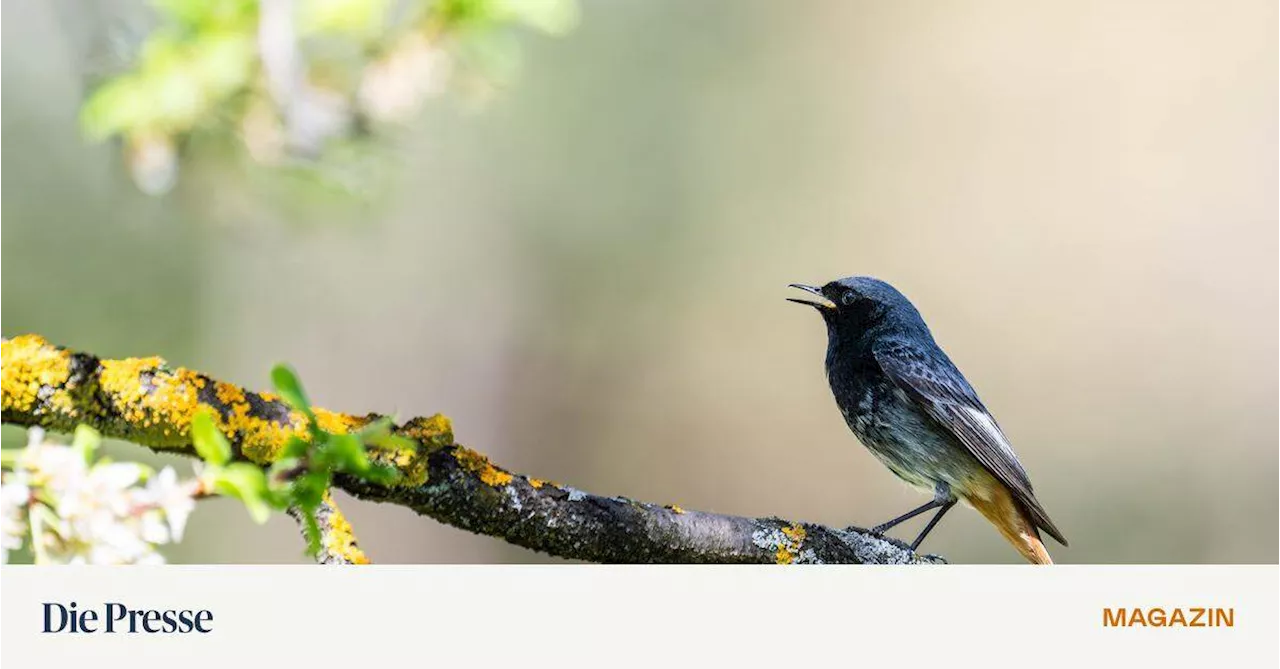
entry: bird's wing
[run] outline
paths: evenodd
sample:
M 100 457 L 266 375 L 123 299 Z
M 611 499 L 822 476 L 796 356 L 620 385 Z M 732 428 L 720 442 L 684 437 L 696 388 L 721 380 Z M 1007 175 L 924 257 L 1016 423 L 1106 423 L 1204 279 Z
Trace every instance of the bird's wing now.
M 899 341 L 887 340 L 874 347 L 873 354 L 884 373 L 915 403 L 940 425 L 952 433 L 982 465 L 1007 487 L 1027 510 L 1037 525 L 1065 546 L 1067 542 L 1035 498 L 1030 480 L 1003 432 L 964 377 L 945 355 L 936 350 L 926 351 L 914 345 Z

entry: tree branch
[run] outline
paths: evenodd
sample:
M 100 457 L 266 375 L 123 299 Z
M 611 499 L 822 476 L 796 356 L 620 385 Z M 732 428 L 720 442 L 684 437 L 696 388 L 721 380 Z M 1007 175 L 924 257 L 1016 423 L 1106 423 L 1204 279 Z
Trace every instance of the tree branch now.
M 349 522 L 333 500 L 331 493 L 326 493 L 315 513 L 320 530 L 320 544 L 318 552 L 313 556 L 319 564 L 329 565 L 369 564 L 370 560 L 359 546 Z M 289 515 L 299 522 L 304 539 L 307 539 L 306 525 L 299 509 L 291 506 L 288 510 Z
M 411 440 L 414 448 L 371 452 L 372 456 L 400 471 L 396 483 L 382 485 L 345 475 L 335 476 L 334 484 L 360 498 L 406 506 L 444 523 L 553 555 L 595 562 L 632 563 L 860 563 L 893 564 L 940 562 L 940 558 L 916 555 L 903 543 L 856 528 L 839 529 L 772 518 L 753 518 L 707 513 L 613 497 L 605 497 L 504 470 L 479 453 L 454 442 L 449 420 L 440 415 L 406 421 L 392 431 Z M 191 419 L 202 406 L 213 408 L 219 427 L 232 443 L 236 457 L 265 466 L 279 457 L 289 436 L 307 437 L 305 418 L 271 393 L 254 393 L 187 369 L 169 367 L 161 358 L 105 359 L 56 347 L 34 334 L 3 341 L 3 422 L 67 432 L 83 422 L 110 436 L 168 452 L 195 455 L 188 434 Z M 315 408 L 318 424 L 328 432 L 347 433 L 380 418 L 377 414 L 354 416 Z M 350 539 L 348 557 L 361 554 L 344 520 L 338 533 Z

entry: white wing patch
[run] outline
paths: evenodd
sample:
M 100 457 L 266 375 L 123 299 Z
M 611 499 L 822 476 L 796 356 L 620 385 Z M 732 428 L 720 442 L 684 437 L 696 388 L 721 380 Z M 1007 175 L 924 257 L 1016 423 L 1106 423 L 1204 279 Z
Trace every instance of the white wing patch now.
M 987 413 L 967 406 L 958 407 L 985 433 L 989 435 L 991 443 L 997 444 L 1004 455 L 1021 468 L 1021 464 L 1004 434 Z

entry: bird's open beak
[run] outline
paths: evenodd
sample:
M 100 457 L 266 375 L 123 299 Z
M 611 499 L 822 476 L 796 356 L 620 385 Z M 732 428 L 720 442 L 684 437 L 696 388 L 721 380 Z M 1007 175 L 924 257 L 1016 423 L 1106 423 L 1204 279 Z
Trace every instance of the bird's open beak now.
M 800 304 L 808 305 L 821 310 L 830 310 L 835 309 L 835 305 L 822 294 L 821 289 L 816 287 L 802 284 L 790 284 L 789 287 L 799 289 L 805 291 L 818 297 L 822 301 L 813 301 L 805 299 L 795 298 L 785 298 L 789 301 Z

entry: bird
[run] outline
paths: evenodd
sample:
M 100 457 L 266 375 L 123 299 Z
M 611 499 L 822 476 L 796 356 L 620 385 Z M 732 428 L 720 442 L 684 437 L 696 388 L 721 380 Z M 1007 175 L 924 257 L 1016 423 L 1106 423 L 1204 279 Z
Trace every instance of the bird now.
M 817 299 L 786 298 L 790 301 L 815 308 L 825 321 L 829 338 L 824 366 L 832 393 L 848 427 L 871 453 L 906 483 L 933 493 L 933 500 L 871 529 L 877 536 L 907 520 L 931 510 L 938 509 L 911 545 L 915 551 L 948 511 L 961 499 L 984 516 L 1023 557 L 1035 564 L 1054 563 L 1041 538 L 1041 530 L 1066 547 L 1067 541 L 1035 496 L 1030 479 L 1002 429 L 961 372 L 939 346 L 913 302 L 888 283 L 874 277 L 856 276 L 831 281 L 820 287 L 796 283 L 788 286 L 804 291 Z

